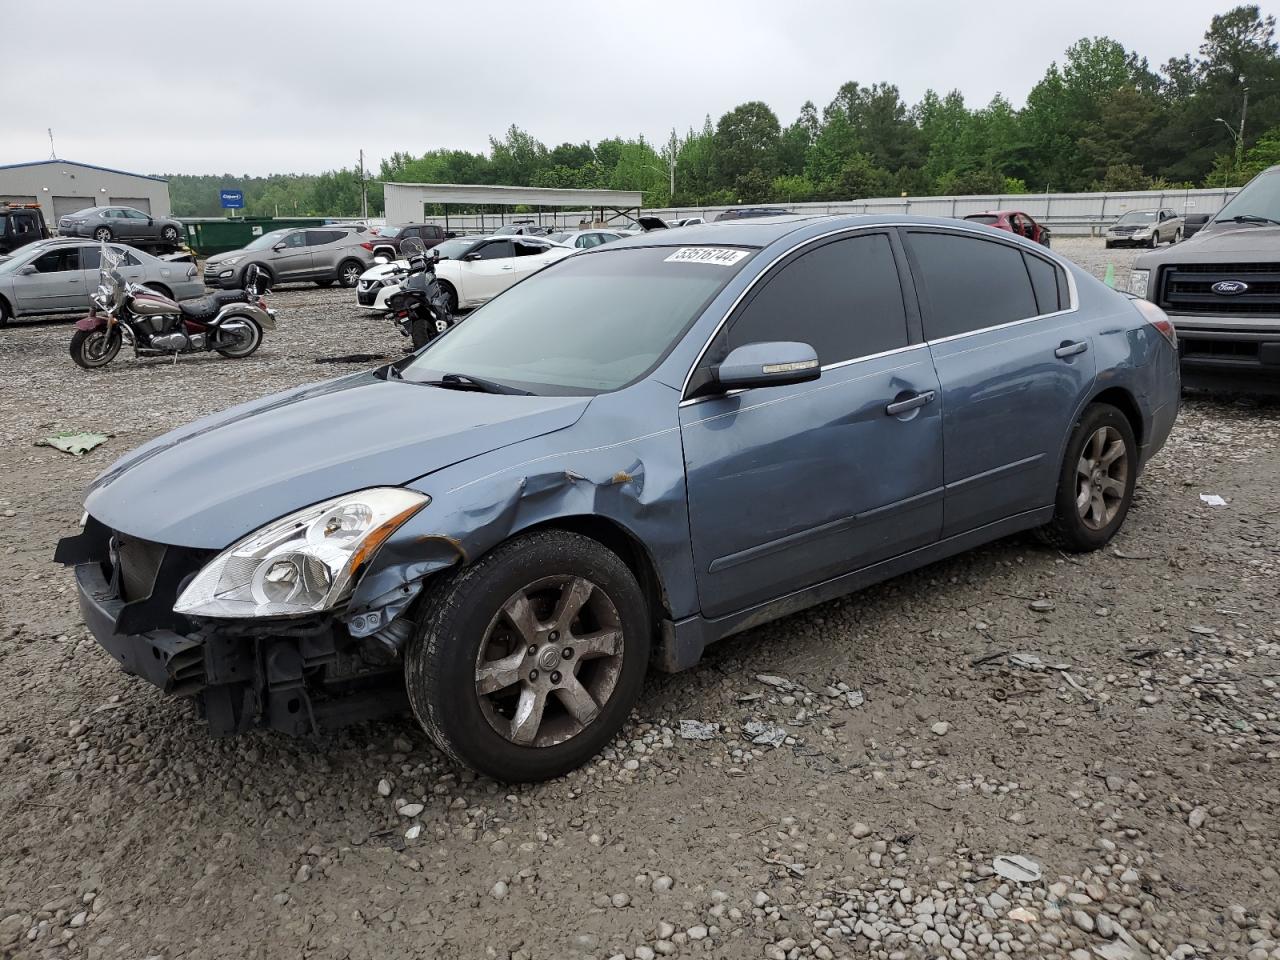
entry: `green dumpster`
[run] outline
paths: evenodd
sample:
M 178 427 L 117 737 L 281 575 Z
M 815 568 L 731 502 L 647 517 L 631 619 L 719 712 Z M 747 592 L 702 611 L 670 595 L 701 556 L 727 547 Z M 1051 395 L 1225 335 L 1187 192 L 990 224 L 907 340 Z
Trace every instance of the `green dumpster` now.
M 263 234 L 282 229 L 320 225 L 324 223 L 324 218 L 289 218 L 246 217 L 242 218 L 192 218 L 184 220 L 188 244 L 200 257 L 208 257 L 212 255 L 242 248 Z

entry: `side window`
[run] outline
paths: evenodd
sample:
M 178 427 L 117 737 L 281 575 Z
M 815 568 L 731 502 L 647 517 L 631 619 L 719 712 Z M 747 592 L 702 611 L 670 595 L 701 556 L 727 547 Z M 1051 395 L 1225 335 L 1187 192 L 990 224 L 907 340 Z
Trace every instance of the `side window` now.
M 1065 287 L 1065 282 L 1060 283 L 1058 275 L 1060 268 L 1044 259 L 1025 252 L 1023 254 L 1031 280 L 1038 308 L 1038 314 L 1048 314 L 1064 308 L 1065 304 L 1061 300 L 1059 289 Z
M 515 243 L 515 250 L 516 256 L 536 256 L 546 253 L 549 248 L 541 244 L 522 240 Z
M 123 211 L 125 216 L 130 219 L 143 220 L 148 219 L 147 215 L 140 211 L 133 209 L 127 209 Z
M 401 237 L 406 239 L 409 238 L 416 238 L 420 236 L 419 228 L 414 227 L 405 228 L 401 233 Z
M 52 273 L 80 270 L 79 249 L 73 247 L 48 251 L 36 259 L 33 264 L 39 273 Z
M 307 244 L 305 231 L 298 231 L 288 235 L 281 241 L 286 248 L 293 249 L 303 247 Z
M 965 333 L 1037 315 L 1038 311 L 1030 280 L 1019 249 L 1003 243 L 953 233 L 908 232 L 908 243 L 916 261 L 912 266 L 919 271 L 915 279 L 927 302 L 924 324 L 926 339 L 933 340 Z
M 306 232 L 306 246 L 321 246 L 344 238 L 347 234 L 343 231 L 310 230 Z
M 83 269 L 94 270 L 98 270 L 101 264 L 100 249 L 96 246 L 86 246 L 80 248 L 81 265 Z
M 472 252 L 481 260 L 508 258 L 515 256 L 511 241 L 496 241 L 491 243 L 484 244 Z
M 13 232 L 17 235 L 21 236 L 35 232 L 35 220 L 30 214 L 14 214 L 12 218 Z
M 750 342 L 790 340 L 808 343 L 816 350 L 820 363 L 826 365 L 906 346 L 908 337 L 903 295 L 890 240 L 885 234 L 870 234 L 831 241 L 783 265 L 755 294 L 729 328 L 724 353 Z
M 124 256 L 123 265 L 128 266 L 141 266 L 141 261 L 130 251 L 124 251 Z

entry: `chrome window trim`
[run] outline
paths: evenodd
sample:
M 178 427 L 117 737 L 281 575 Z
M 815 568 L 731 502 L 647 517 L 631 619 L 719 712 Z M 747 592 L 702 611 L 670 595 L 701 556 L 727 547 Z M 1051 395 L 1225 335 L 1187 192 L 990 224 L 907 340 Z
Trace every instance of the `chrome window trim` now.
M 711 344 L 719 334 L 729 318 L 755 286 L 782 260 L 811 244 L 843 234 L 852 234 L 894 228 L 914 228 L 947 233 L 967 234 L 993 242 L 1002 243 L 1021 252 L 1042 256 L 1066 274 L 1070 305 L 1064 309 L 935 339 L 929 339 L 884 353 L 855 358 L 824 366 L 822 370 L 832 369 L 916 347 L 946 342 L 1033 321 L 1078 312 L 1080 299 L 1073 271 L 1046 247 L 1043 254 L 1037 250 L 1023 251 L 1020 244 L 1011 244 L 1000 237 L 990 237 L 985 231 L 959 225 L 924 223 L 916 221 L 893 222 L 845 226 L 813 237 L 779 254 L 763 268 L 731 303 L 696 356 L 682 383 L 680 407 L 697 402 L 710 397 L 685 398 L 689 383 Z

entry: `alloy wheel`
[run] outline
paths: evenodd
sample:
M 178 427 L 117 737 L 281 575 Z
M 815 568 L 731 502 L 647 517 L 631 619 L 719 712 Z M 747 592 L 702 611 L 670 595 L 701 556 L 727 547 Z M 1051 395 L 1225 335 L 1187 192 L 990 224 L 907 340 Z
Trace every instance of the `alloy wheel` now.
M 1121 508 L 1127 490 L 1129 474 L 1129 455 L 1124 439 L 1114 426 L 1102 426 L 1093 433 L 1085 444 L 1077 466 L 1077 485 L 1076 508 L 1083 524 L 1093 530 L 1102 529 L 1112 522 Z
M 475 690 L 483 715 L 496 732 L 514 744 L 529 747 L 547 747 L 567 741 L 585 730 L 597 717 L 613 695 L 623 669 L 624 634 L 616 606 L 602 588 L 581 576 L 559 575 L 539 579 L 513 594 L 492 618 L 478 652 L 475 668 Z

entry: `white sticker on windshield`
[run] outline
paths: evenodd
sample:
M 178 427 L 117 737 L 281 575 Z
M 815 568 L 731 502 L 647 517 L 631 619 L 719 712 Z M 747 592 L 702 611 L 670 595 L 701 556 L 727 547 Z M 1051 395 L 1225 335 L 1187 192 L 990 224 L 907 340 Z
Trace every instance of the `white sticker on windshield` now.
M 698 247 L 684 247 L 665 258 L 665 262 L 676 262 L 705 263 L 726 266 L 732 265 L 749 255 L 748 251 L 730 248 Z

